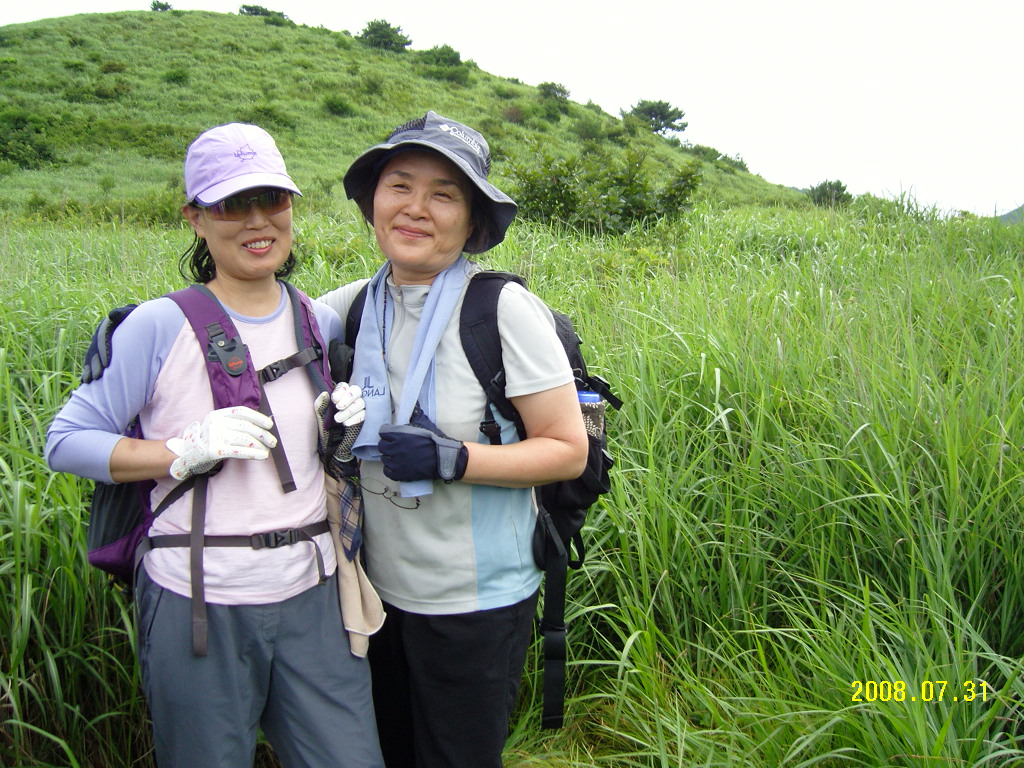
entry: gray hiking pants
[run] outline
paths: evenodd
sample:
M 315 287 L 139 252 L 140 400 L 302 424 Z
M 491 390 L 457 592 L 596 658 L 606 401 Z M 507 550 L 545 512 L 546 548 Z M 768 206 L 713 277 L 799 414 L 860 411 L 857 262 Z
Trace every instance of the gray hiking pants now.
M 280 603 L 238 606 L 208 604 L 209 656 L 197 657 L 192 654 L 190 601 L 153 583 L 141 568 L 137 584 L 138 648 L 143 687 L 152 718 L 156 760 L 158 768 L 252 768 L 258 731 L 261 727 L 285 768 L 383 768 L 372 703 L 368 661 L 352 656 L 341 622 L 336 577 Z

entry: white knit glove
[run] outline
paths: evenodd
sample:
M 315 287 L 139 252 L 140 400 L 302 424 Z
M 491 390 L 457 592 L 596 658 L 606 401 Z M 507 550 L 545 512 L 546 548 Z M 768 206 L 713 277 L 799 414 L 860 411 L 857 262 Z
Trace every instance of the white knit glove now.
M 342 382 L 337 384 L 331 395 L 332 400 L 337 411 L 334 415 L 335 422 L 346 427 L 352 427 L 363 422 L 365 418 L 365 402 L 362 397 L 361 387 L 348 383 Z
M 315 399 L 314 406 L 320 433 L 321 448 L 326 449 L 329 441 L 334 451 L 334 458 L 343 462 L 351 460 L 351 447 L 359 433 L 365 418 L 365 403 L 361 395 L 361 390 L 358 386 L 342 382 L 337 385 L 331 394 L 324 392 Z M 333 424 L 325 424 L 329 403 L 334 405 Z
M 269 450 L 277 445 L 277 439 L 269 431 L 274 424 L 270 417 L 245 406 L 236 406 L 211 411 L 204 419 L 202 423 L 194 422 L 187 426 L 181 438 L 171 438 L 166 443 L 167 447 L 179 457 L 170 466 L 170 475 L 176 479 L 182 480 L 192 475 L 205 473 L 221 460 L 228 458 L 263 460 L 269 456 Z

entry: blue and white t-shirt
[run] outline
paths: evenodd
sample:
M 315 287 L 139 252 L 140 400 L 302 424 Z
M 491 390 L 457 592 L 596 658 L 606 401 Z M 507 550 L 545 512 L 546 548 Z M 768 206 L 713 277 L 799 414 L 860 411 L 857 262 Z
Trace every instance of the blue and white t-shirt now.
M 532 558 L 532 537 L 537 514 L 533 490 L 461 483 L 433 483 L 433 493 L 416 499 L 397 497 L 398 483 L 384 476 L 381 462 L 363 461 L 361 467 L 365 516 L 365 548 L 368 575 L 383 600 L 403 610 L 424 614 L 453 614 L 502 607 L 525 599 L 538 588 L 542 574 Z M 542 392 L 574 381 L 565 352 L 555 333 L 553 317 L 544 303 L 517 283 L 504 285 L 498 303 L 498 323 L 507 378 L 506 395 L 512 397 Z M 461 298 L 436 350 L 437 426 L 449 436 L 463 441 L 487 442 L 478 430 L 487 402 L 462 348 L 458 331 Z M 387 358 L 393 408 L 397 406 L 418 324 L 430 286 L 417 285 L 395 286 L 389 282 L 389 302 L 394 300 L 394 319 L 387 334 Z M 320 299 L 344 318 L 363 281 L 341 287 Z M 517 440 L 514 426 L 501 418 L 505 443 Z

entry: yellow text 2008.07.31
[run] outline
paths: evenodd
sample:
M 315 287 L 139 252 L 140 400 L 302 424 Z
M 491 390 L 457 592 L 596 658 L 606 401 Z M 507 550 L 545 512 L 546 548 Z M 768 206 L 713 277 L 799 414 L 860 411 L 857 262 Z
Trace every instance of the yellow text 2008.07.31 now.
M 985 680 L 967 680 L 958 685 L 945 680 L 924 680 L 917 684 L 899 680 L 856 680 L 851 682 L 851 701 L 858 703 L 881 701 L 941 702 L 946 701 L 960 702 L 987 701 L 988 695 L 988 687 Z

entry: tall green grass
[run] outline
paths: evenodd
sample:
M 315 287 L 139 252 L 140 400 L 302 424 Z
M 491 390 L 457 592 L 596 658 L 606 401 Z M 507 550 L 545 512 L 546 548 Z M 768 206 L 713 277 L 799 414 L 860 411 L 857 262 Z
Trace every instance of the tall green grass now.
M 949 220 L 877 203 L 848 212 L 696 209 L 684 221 L 604 241 L 520 225 L 486 262 L 526 274 L 538 294 L 575 317 L 596 370 L 613 382 L 628 404 L 608 421 L 617 462 L 614 491 L 592 512 L 587 565 L 570 577 L 570 666 L 567 728 L 553 734 L 539 730 L 538 658 L 532 658 L 506 757 L 509 766 L 746 766 L 1024 766 L 1024 569 L 1020 514 L 1022 493 L 1023 230 L 975 220 Z M 4 285 L 0 346 L 2 517 L 0 521 L 0 591 L 12 609 L 0 627 L 3 654 L 0 755 L 10 765 L 148 765 L 148 736 L 131 648 L 130 608 L 85 564 L 83 520 L 88 484 L 48 471 L 40 459 L 44 429 L 73 386 L 88 337 L 105 308 L 180 286 L 173 262 L 189 240 L 180 228 L 39 224 L 7 228 L 0 243 Z M 312 295 L 376 268 L 371 236 L 353 215 L 299 211 L 298 231 L 303 264 L 294 281 Z M 855 699 L 856 682 L 902 681 L 904 700 Z

